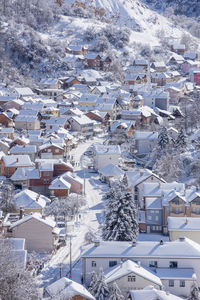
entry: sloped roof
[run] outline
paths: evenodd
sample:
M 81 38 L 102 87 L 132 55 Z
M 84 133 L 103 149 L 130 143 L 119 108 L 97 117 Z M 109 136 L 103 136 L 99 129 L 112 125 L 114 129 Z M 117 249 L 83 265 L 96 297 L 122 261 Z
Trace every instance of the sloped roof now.
M 71 296 L 71 297 L 79 295 L 87 299 L 91 300 L 95 300 L 95 298 L 87 291 L 85 287 L 84 287 L 80 284 L 65 277 L 63 277 L 61 278 L 50 285 L 46 288 L 47 293 L 52 297 L 61 296 Z
M 71 185 L 70 183 L 61 176 L 62 177 L 59 177 L 52 181 L 50 187 L 49 185 L 49 189 L 55 189 L 53 190 L 57 189 L 59 190 L 62 189 L 70 189 Z
M 56 224 L 52 219 L 48 218 L 43 219 L 39 213 L 33 213 L 35 214 L 25 216 L 25 217 L 11 224 L 13 225 L 10 226 L 10 230 L 11 229 L 24 223 L 32 219 L 34 219 L 45 224 L 50 227 L 54 228 Z
M 19 209 L 20 207 L 24 207 L 26 209 L 41 209 L 45 207 L 47 203 L 51 203 L 50 199 L 33 191 L 26 189 L 24 190 L 23 190 L 14 196 L 14 203 L 16 208 Z
M 105 279 L 106 283 L 109 283 L 114 281 L 129 274 L 131 274 L 133 273 L 151 282 L 160 286 L 162 286 L 162 283 L 159 277 L 154 274 L 149 268 L 145 268 L 130 260 L 128 260 L 114 267 L 110 270 L 110 269 L 106 272 L 105 273 Z
M 101 174 L 104 176 L 108 176 L 111 177 L 111 176 L 115 177 L 120 176 L 124 174 L 124 171 L 123 171 L 117 166 L 113 164 L 110 164 L 106 166 L 105 167 L 100 169 L 99 172 Z

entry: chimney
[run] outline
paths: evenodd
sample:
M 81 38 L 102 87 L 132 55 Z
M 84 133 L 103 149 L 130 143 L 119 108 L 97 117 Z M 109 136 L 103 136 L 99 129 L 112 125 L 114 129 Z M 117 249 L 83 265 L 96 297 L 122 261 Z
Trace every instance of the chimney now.
M 36 198 L 37 203 L 40 197 L 40 194 L 38 194 Z
M 42 215 L 42 219 L 44 219 L 45 221 L 46 217 L 45 215 L 44 215 Z
M 136 241 L 135 238 L 132 242 L 132 247 L 136 247 Z
M 160 245 L 163 245 L 164 244 L 163 240 L 160 240 Z
M 188 224 L 188 218 L 186 216 L 185 223 L 186 224 Z
M 120 264 L 120 268 L 122 268 L 123 263 L 121 259 Z
M 16 162 L 19 162 L 19 160 L 20 159 L 16 158 Z
M 24 208 L 22 207 L 20 207 L 19 218 L 20 219 L 22 219 L 24 214 Z
M 180 236 L 179 239 L 180 242 L 184 242 L 185 241 L 185 237 L 184 236 Z
M 139 260 L 138 262 L 138 266 L 140 269 L 141 265 L 141 262 Z
M 99 240 L 95 240 L 94 243 L 95 248 L 96 247 L 100 246 L 100 241 Z
M 166 295 L 169 296 L 170 294 L 170 292 L 168 291 L 166 291 Z

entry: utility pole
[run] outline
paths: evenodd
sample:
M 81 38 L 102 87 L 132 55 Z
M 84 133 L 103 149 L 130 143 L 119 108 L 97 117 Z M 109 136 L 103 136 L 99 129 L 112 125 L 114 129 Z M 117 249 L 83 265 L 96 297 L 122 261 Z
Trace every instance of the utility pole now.
M 72 275 L 72 245 L 71 238 L 72 238 L 70 234 L 70 271 L 69 276 L 71 279 Z

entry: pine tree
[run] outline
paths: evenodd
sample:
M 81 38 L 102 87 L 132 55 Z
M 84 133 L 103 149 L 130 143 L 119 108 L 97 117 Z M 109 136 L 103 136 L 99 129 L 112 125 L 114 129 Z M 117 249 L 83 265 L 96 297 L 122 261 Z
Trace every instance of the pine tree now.
M 97 293 L 98 287 L 98 277 L 95 271 L 93 271 L 91 277 L 90 285 L 88 291 L 89 289 L 90 294 L 91 293 L 94 297 L 96 293 Z
M 185 136 L 183 128 L 181 128 L 180 132 L 175 142 L 175 147 L 184 147 L 186 144 L 186 136 Z
M 158 136 L 158 144 L 162 150 L 163 149 L 166 148 L 166 147 L 169 143 L 169 138 L 168 136 L 166 127 L 163 127 Z
M 105 278 L 104 273 L 102 268 L 101 267 L 100 272 L 98 277 L 97 286 L 98 286 L 97 290 L 95 294 L 95 299 L 98 300 L 105 300 L 109 299 L 109 289 L 105 281 Z
M 110 295 L 109 300 L 124 300 L 124 296 L 122 295 L 120 290 L 117 284 L 115 283 L 117 282 L 114 282 L 110 289 Z
M 191 288 L 190 295 L 188 299 L 189 300 L 200 300 L 200 297 L 198 287 L 196 283 L 194 283 Z
M 109 197 L 106 210 L 105 223 L 103 227 L 103 233 L 102 231 L 103 239 L 105 240 L 126 241 L 131 241 L 137 238 L 138 230 L 138 224 L 136 218 L 137 214 L 133 199 L 130 193 L 126 191 L 126 187 L 122 184 L 124 183 L 120 181 L 115 184 L 115 186 L 111 188 L 110 197 Z

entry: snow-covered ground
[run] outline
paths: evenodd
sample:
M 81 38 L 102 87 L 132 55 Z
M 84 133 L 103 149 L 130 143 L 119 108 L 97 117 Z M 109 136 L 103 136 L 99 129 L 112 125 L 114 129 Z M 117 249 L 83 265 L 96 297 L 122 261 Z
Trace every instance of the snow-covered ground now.
M 101 223 L 101 216 L 103 208 L 102 196 L 108 189 L 108 185 L 101 183 L 98 179 L 98 174 L 87 171 L 85 172 L 86 182 L 86 192 L 87 206 L 85 210 L 82 214 L 81 222 L 76 227 L 72 235 L 72 262 L 73 264 L 79 259 L 80 255 L 81 248 L 85 243 L 85 234 L 90 230 L 98 233 L 99 224 Z M 66 276 L 69 270 L 70 259 L 69 252 L 69 238 L 66 246 L 58 250 L 56 254 L 52 258 L 42 271 L 38 277 L 38 280 L 40 287 L 44 287 L 60 278 L 60 269 L 62 266 L 62 276 Z M 82 154 L 86 151 L 89 146 L 95 142 L 102 142 L 102 139 L 94 138 L 94 140 L 90 140 L 86 142 L 82 143 L 78 145 L 77 149 L 71 153 L 74 157 L 75 162 L 79 162 Z M 83 178 L 84 174 L 80 166 L 75 166 L 75 170 L 78 175 Z

